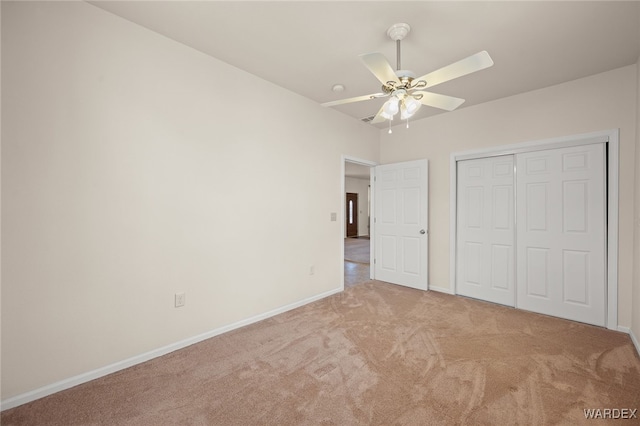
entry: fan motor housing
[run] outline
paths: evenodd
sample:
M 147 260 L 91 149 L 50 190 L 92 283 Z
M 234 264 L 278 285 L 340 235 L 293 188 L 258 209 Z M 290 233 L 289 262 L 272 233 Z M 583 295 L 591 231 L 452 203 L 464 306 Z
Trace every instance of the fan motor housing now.
M 404 86 L 408 87 L 411 83 L 415 77 L 414 73 L 408 70 L 397 70 L 396 73 L 402 84 Z
M 395 73 L 400 81 L 400 85 L 395 82 L 390 82 L 382 86 L 383 93 L 388 94 L 398 89 L 407 89 L 411 87 L 411 83 L 415 78 L 415 74 L 408 70 L 397 70 Z

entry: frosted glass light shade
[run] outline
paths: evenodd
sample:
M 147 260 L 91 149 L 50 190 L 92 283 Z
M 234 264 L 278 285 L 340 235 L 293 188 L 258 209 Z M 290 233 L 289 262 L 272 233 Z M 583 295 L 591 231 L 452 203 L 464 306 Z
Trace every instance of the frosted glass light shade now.
M 395 96 L 391 98 L 383 105 L 383 116 L 387 119 L 392 119 L 394 115 L 398 113 L 399 109 L 399 99 Z
M 404 103 L 407 113 L 411 115 L 415 114 L 418 110 L 420 108 L 421 104 L 419 101 L 414 98 L 410 96 L 409 95 L 406 99 L 405 97 Z

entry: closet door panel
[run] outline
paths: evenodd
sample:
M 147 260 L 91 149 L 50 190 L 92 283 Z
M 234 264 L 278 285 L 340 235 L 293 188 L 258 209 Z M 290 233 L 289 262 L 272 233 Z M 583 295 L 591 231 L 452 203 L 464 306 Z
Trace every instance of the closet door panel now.
M 514 215 L 513 155 L 461 161 L 458 162 L 457 215 L 456 293 L 462 295 L 511 306 L 515 304 L 514 287 Z
M 605 326 L 606 314 L 606 209 L 604 143 L 533 152 L 516 155 L 517 185 L 517 250 L 517 307 L 524 309 L 601 326 Z

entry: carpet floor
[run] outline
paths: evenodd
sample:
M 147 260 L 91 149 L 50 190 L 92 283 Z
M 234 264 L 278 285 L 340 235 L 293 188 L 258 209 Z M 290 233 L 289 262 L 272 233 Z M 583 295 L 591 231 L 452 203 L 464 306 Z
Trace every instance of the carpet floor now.
M 494 425 L 595 424 L 585 418 L 584 409 L 640 409 L 640 360 L 627 334 L 432 291 L 424 292 L 371 280 L 327 298 L 79 386 L 1 413 L 1 425 L 413 425 Z

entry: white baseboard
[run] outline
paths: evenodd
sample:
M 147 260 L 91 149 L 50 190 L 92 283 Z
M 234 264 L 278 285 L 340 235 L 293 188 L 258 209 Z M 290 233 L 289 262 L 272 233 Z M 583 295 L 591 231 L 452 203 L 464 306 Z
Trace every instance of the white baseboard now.
M 624 332 L 622 333 L 630 334 L 630 328 L 623 326 L 617 326 L 617 331 Z
M 629 327 L 622 326 L 618 326 L 617 329 L 619 331 L 628 334 L 630 337 L 639 356 L 640 354 L 640 342 L 633 332 Z
M 233 330 L 274 316 L 343 291 L 342 287 L 331 290 L 293 303 L 207 332 L 127 359 L 50 384 L 42 387 L 7 399 L 0 402 L 0 412 L 44 397 L 96 379 L 184 348 L 191 345 Z
M 433 286 L 429 286 L 428 289 L 431 290 L 435 291 L 452 295 L 455 295 L 455 292 L 452 290 L 448 288 L 438 287 Z
M 635 335 L 632 330 L 629 330 L 629 334 L 637 352 L 640 357 L 640 341 Z

